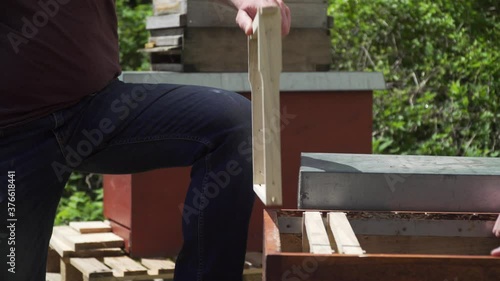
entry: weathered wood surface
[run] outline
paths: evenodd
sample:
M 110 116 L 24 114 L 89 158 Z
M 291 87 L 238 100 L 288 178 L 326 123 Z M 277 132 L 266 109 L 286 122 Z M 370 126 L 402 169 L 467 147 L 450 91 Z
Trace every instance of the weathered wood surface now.
M 184 44 L 182 54 L 184 65 L 192 65 L 193 72 L 246 72 L 248 69 L 247 53 L 248 55 L 247 40 L 245 34 L 238 28 L 187 28 L 184 37 Z M 331 63 L 331 47 L 330 38 L 325 31 L 317 29 L 292 29 L 289 35 L 282 39 L 282 68 L 284 72 L 305 72 L 309 71 L 328 70 Z M 207 46 L 210 46 L 210 54 L 207 56 Z
M 500 192 L 498 192 L 500 184 L 500 158 L 451 157 L 378 155 L 303 153 L 301 163 L 299 190 L 299 208 L 312 209 L 389 211 L 463 212 L 496 213 L 500 212 Z
M 105 223 L 106 222 L 98 221 L 89 221 L 87 222 L 70 222 L 69 225 L 70 227 L 83 234 L 88 233 L 94 233 L 111 232 L 111 228 L 110 225 Z

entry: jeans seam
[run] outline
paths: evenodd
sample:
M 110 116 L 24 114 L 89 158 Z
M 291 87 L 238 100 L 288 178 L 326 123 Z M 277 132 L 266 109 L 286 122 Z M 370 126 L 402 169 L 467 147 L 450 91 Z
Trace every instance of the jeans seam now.
M 187 136 L 176 134 L 174 135 L 163 135 L 143 137 L 139 137 L 117 141 L 113 141 L 108 144 L 107 147 L 115 146 L 119 145 L 128 144 L 133 144 L 147 142 L 166 140 L 168 139 L 171 140 L 180 140 L 195 141 L 205 145 L 210 149 L 214 148 L 213 147 L 213 144 L 208 140 L 204 138 Z
M 58 115 L 54 112 L 52 114 L 54 121 L 54 126 L 51 130 L 55 137 L 62 155 L 65 161 L 65 164 L 67 164 L 66 159 L 66 155 L 64 152 L 62 140 L 59 135 L 55 130 L 57 129 L 60 123 L 62 125 L 63 122 L 59 122 L 58 117 Z
M 55 137 L 59 147 L 59 149 L 65 161 L 65 164 L 67 164 L 66 159 L 66 154 L 64 152 L 63 145 L 61 140 L 59 136 L 55 131 L 53 128 L 52 130 L 51 130 Z
M 202 186 L 202 192 L 200 200 L 202 205 L 201 205 L 198 222 L 198 245 L 199 243 L 198 252 L 198 262 L 197 281 L 203 281 L 204 259 L 204 209 L 208 206 L 208 202 L 206 198 L 206 192 L 209 175 L 210 166 L 209 162 L 210 154 L 205 155 L 205 175 L 203 179 Z

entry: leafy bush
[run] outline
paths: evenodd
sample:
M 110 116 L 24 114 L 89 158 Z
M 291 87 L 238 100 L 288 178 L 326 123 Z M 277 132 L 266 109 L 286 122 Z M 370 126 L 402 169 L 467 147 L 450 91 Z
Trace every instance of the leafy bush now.
M 500 27 L 499 15 L 500 2 L 496 0 L 464 0 L 460 1 L 442 0 L 330 0 L 329 12 L 335 18 L 335 26 L 331 32 L 334 60 L 333 68 L 339 70 L 379 71 L 383 73 L 388 85 L 388 90 L 376 92 L 374 98 L 373 153 L 487 156 L 499 156 L 500 132 Z
M 80 221 L 103 220 L 103 215 L 102 211 L 103 205 L 103 199 L 102 178 L 100 175 L 92 174 L 73 173 L 67 183 L 60 202 L 58 208 L 55 220 L 55 225 L 67 224 L 71 221 Z

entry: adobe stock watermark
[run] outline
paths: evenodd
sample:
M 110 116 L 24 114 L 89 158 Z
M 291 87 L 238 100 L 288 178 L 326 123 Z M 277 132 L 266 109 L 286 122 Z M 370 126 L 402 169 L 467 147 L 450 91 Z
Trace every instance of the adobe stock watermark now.
M 61 5 L 67 4 L 72 0 L 39 0 L 37 3 L 40 9 L 38 10 L 29 18 L 23 16 L 21 20 L 23 23 L 22 29 L 16 32 L 12 32 L 12 31 L 7 34 L 7 37 L 15 53 L 18 54 L 20 50 L 20 46 L 23 44 L 28 44 L 30 40 L 34 38 L 38 34 L 40 29 L 44 27 L 48 24 L 50 19 L 56 16 L 60 10 Z
M 89 129 L 84 129 L 80 132 L 84 137 L 73 146 L 67 145 L 62 148 L 66 163 L 61 163 L 57 161 L 53 161 L 51 165 L 59 181 L 62 182 L 66 173 L 70 173 L 84 161 L 85 157 L 89 156 L 99 146 L 103 143 L 106 135 L 110 135 L 115 131 L 116 127 L 112 120 L 116 118 L 104 117 L 96 124 L 95 128 Z M 135 85 L 129 93 L 123 93 L 116 99 L 111 102 L 110 107 L 110 111 L 120 120 L 124 120 L 128 118 L 133 110 L 138 107 L 139 103 L 145 100 L 147 96 L 147 91 L 150 91 L 158 87 L 158 83 L 151 83 L 149 84 L 143 83 Z M 145 78 L 146 81 L 150 77 L 154 77 L 150 75 Z M 157 81 L 153 78 L 153 81 Z
M 189 224 L 192 215 L 197 215 L 207 207 L 210 203 L 210 201 L 218 196 L 222 190 L 229 186 L 231 179 L 240 175 L 244 172 L 241 163 L 236 160 L 232 159 L 227 162 L 224 170 L 214 172 L 213 170 L 207 174 L 209 180 L 205 185 L 204 190 L 194 188 L 189 191 L 194 193 L 190 204 L 179 204 L 178 207 L 185 223 Z M 245 162 L 250 163 L 252 160 L 252 143 L 258 151 L 264 149 L 264 144 L 272 143 L 273 139 L 269 137 L 264 140 L 262 137 L 254 138 L 250 136 L 250 140 L 241 142 L 237 147 L 238 153 Z M 278 121 L 280 122 L 272 122 L 280 125 L 269 129 L 264 133 L 271 136 L 284 130 L 297 115 L 293 114 L 287 112 L 287 108 L 283 107 L 282 111 L 276 110 L 273 115 L 274 121 Z
M 393 194 L 396 190 L 398 185 L 405 183 L 408 178 L 413 175 L 410 173 L 398 172 L 396 173 L 384 174 L 384 177 L 389 188 Z M 394 157 L 391 162 L 392 167 L 396 169 L 400 169 L 408 166 L 408 163 L 402 160 L 404 156 L 394 156 Z
M 319 263 L 328 259 L 328 256 L 324 256 L 317 255 L 319 256 L 310 256 L 304 259 L 300 265 L 294 265 L 289 269 L 283 272 L 281 278 L 282 281 L 301 281 L 310 280 L 311 276 L 317 271 L 319 267 Z
M 411 176 L 411 174 L 385 174 L 384 176 L 391 192 L 394 193 L 396 190 L 396 186 L 405 182 L 407 178 Z

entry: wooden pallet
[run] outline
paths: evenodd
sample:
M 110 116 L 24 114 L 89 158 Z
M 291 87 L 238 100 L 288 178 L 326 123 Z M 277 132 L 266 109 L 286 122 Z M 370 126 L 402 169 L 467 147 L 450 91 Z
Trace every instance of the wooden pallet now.
M 489 256 L 489 251 L 498 246 L 500 241 L 490 233 L 495 219 L 495 215 L 407 213 L 383 212 L 305 212 L 294 210 L 270 210 L 264 212 L 264 280 L 269 281 L 287 280 L 338 281 L 361 280 L 365 281 L 388 280 L 410 280 L 442 281 L 446 280 L 475 281 L 491 281 L 500 279 L 500 259 Z
M 173 280 L 175 262 L 170 259 L 160 258 L 154 259 L 150 258 L 134 259 L 130 258 L 122 249 L 124 245 L 123 239 L 112 233 L 109 224 L 105 222 L 79 222 L 72 223 L 68 226 L 60 226 L 54 227 L 49 250 L 47 266 L 47 281 L 109 281 L 132 280 L 149 280 L 158 279 Z M 248 253 L 245 265 L 244 276 L 244 281 L 257 281 L 262 279 L 262 271 L 261 267 L 262 255 L 257 253 Z

